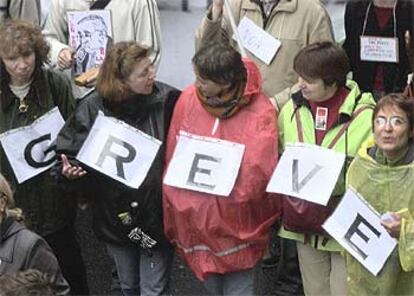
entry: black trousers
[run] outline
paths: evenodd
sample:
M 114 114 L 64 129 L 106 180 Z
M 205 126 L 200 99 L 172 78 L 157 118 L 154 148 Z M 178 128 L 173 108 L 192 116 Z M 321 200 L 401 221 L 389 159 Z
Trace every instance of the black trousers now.
M 63 275 L 70 285 L 71 291 L 70 295 L 89 295 L 89 289 L 87 281 L 86 269 L 83 260 L 79 244 L 76 238 L 76 234 L 74 224 L 69 224 L 62 229 L 44 237 L 52 249 L 59 263 Z

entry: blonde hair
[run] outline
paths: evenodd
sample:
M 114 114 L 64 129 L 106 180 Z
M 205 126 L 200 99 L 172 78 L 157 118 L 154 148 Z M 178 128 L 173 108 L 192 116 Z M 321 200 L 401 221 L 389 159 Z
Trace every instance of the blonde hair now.
M 22 210 L 19 208 L 15 207 L 15 202 L 13 196 L 13 192 L 10 185 L 7 180 L 6 180 L 2 174 L 0 174 L 0 194 L 1 194 L 0 198 L 5 198 L 6 202 L 6 207 L 5 209 L 6 217 L 11 217 L 15 218 L 18 222 L 23 222 L 24 220 L 24 216 Z

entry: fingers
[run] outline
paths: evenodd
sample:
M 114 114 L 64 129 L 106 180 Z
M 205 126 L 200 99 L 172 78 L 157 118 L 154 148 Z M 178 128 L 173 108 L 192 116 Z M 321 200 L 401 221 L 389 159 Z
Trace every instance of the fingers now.
M 61 158 L 63 165 L 63 167 L 67 167 L 71 165 L 66 155 L 65 154 L 61 154 Z
M 62 169 L 61 173 L 67 178 L 70 179 L 75 179 L 79 178 L 83 176 L 87 173 L 83 168 L 79 166 L 75 166 L 71 165 L 66 155 L 64 154 L 61 155 L 62 163 Z
M 61 50 L 58 56 L 57 65 L 58 63 L 59 68 L 63 69 L 67 69 L 71 67 L 72 67 L 74 60 L 74 53 L 71 49 L 65 48 Z

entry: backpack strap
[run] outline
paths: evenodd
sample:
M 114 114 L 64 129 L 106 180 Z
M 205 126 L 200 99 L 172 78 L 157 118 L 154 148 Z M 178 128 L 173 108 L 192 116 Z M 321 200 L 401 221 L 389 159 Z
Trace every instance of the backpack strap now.
M 94 10 L 103 9 L 108 5 L 111 0 L 98 0 L 92 4 L 90 8 L 90 10 Z

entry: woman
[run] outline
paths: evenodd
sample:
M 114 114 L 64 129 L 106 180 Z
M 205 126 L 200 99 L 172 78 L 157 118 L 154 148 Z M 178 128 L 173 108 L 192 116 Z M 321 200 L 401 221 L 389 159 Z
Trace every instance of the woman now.
M 371 95 L 367 93 L 361 93 L 356 83 L 345 78 L 349 70 L 349 63 L 345 52 L 336 45 L 330 42 L 319 42 L 310 45 L 301 50 L 294 60 L 294 68 L 299 77 L 298 81 L 299 91 L 292 93 L 288 102 L 282 109 L 278 119 L 282 150 L 287 143 L 294 143 L 303 142 L 328 148 L 346 154 L 347 159 L 352 158 L 362 143 L 371 133 L 371 120 L 372 109 L 375 103 Z M 340 253 L 341 249 L 340 245 L 322 230 L 321 225 L 330 214 L 344 192 L 344 176 L 342 172 L 331 195 L 330 201 L 326 207 L 291 197 L 283 198 L 282 221 L 283 226 L 279 233 L 282 238 L 296 242 L 300 269 L 302 276 L 305 295 L 347 295 L 345 262 Z
M 388 220 L 383 220 L 382 224 L 393 238 L 398 240 L 397 246 L 378 275 L 374 276 L 349 254 L 347 252 L 348 286 L 350 295 L 412 295 L 414 290 L 413 216 L 414 212 L 413 202 L 414 190 L 413 180 L 414 174 L 414 148 L 413 143 L 414 121 L 414 101 L 400 94 L 392 93 L 380 99 L 374 110 L 373 119 L 374 140 L 368 141 L 359 151 L 357 156 L 350 166 L 347 177 L 347 185 L 353 187 L 376 210 L 381 214 L 388 213 L 392 218 Z M 403 210 L 408 208 L 408 212 Z
M 94 230 L 97 236 L 106 243 L 107 250 L 114 259 L 124 295 L 158 295 L 166 293 L 171 255 L 168 243 L 164 238 L 162 224 L 161 185 L 163 149 L 160 149 L 142 185 L 137 189 L 132 189 L 95 171 L 85 169 L 74 159 L 86 139 L 99 112 L 119 119 L 151 136 L 163 141 L 165 132 L 179 91 L 159 82 L 155 82 L 155 70 L 148 56 L 149 52 L 134 42 L 121 42 L 113 45 L 103 63 L 98 77 L 96 89 L 81 100 L 76 110 L 59 134 L 57 141 L 57 152 L 62 154 L 62 174 L 69 179 L 79 179 L 71 185 L 77 185 L 78 190 L 93 198 L 92 205 Z M 128 233 L 137 226 L 156 241 L 155 247 L 143 249 L 128 238 Z M 133 209 L 137 212 L 137 225 L 130 226 L 122 224 L 119 215 L 130 211 L 132 205 L 139 205 Z
M 346 39 L 344 44 L 344 48 L 350 60 L 353 78 L 359 85 L 362 91 L 369 91 L 374 93 L 376 100 L 390 92 L 403 91 L 405 86 L 408 73 L 413 72 L 409 65 L 412 58 L 409 55 L 409 47 L 413 48 L 414 18 L 413 2 L 410 0 L 357 0 L 347 2 L 345 13 L 345 27 Z M 372 61 L 361 56 L 361 39 L 370 37 L 385 38 L 396 38 L 395 53 L 398 59 L 394 62 L 382 60 Z M 407 35 L 411 37 L 406 43 Z
M 167 141 L 166 166 L 172 161 L 180 131 L 196 135 L 243 144 L 245 148 L 235 184 L 227 197 L 174 187 L 164 184 L 164 225 L 167 238 L 175 245 L 177 250 L 211 295 L 254 295 L 254 268 L 262 257 L 268 243 L 270 228 L 279 215 L 279 200 L 264 191 L 277 161 L 277 132 L 275 112 L 268 98 L 261 90 L 261 79 L 258 67 L 251 61 L 242 61 L 240 54 L 229 45 L 215 44 L 202 48 L 192 59 L 197 82 L 185 90 L 177 103 Z M 203 168 L 199 168 L 200 182 L 203 181 Z M 211 167 L 201 162 L 200 166 Z
M 45 69 L 41 66 L 47 61 L 49 47 L 39 28 L 27 22 L 15 20 L 5 22 L 0 28 L 0 99 L 0 133 L 29 125 L 55 107 L 58 107 L 60 113 L 65 120 L 73 109 L 74 102 L 69 82 L 57 73 Z M 48 170 L 18 185 L 18 181 L 2 146 L 0 153 L 0 165 L 1 171 L 10 182 L 15 190 L 15 198 L 17 206 L 23 209 L 26 215 L 28 228 L 44 237 L 51 247 L 56 255 L 65 277 L 68 281 L 74 294 L 88 294 L 85 268 L 82 259 L 79 246 L 75 236 L 74 221 L 76 210 L 76 200 L 67 192 L 62 191 Z
M 19 271 L 24 271 L 30 269 L 36 269 L 46 274 L 49 278 L 57 295 L 67 295 L 69 292 L 69 286 L 62 274 L 55 256 L 47 243 L 41 237 L 25 228 L 22 224 L 23 218 L 21 209 L 15 208 L 13 194 L 9 184 L 0 173 L 0 276 L 7 274 L 13 274 Z

